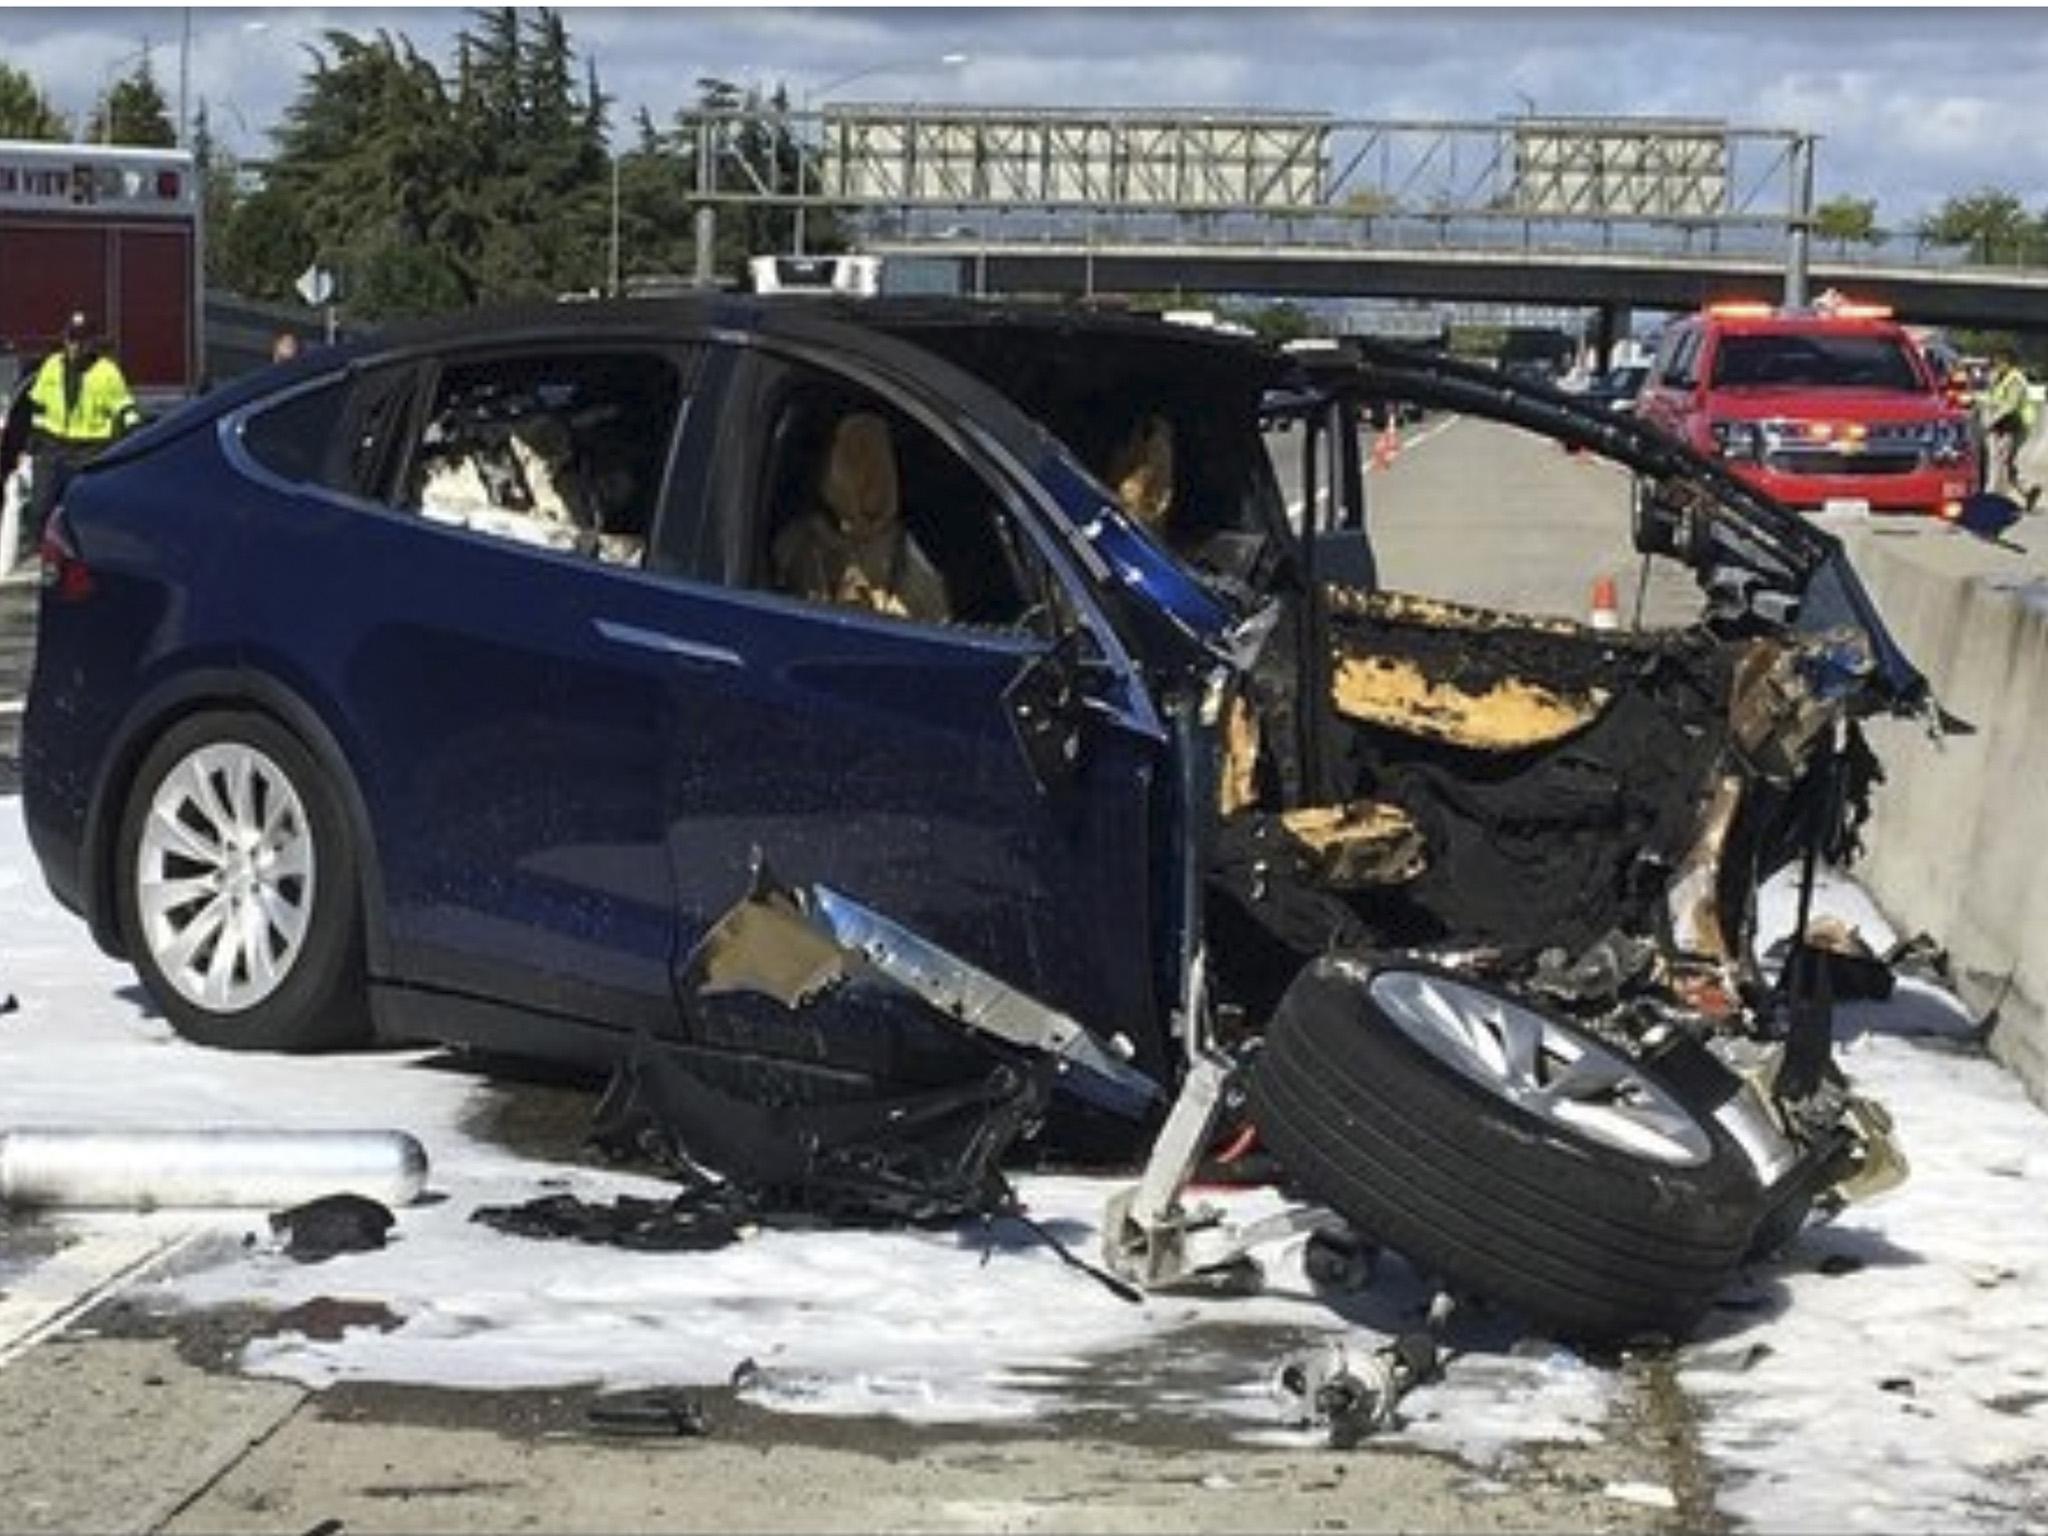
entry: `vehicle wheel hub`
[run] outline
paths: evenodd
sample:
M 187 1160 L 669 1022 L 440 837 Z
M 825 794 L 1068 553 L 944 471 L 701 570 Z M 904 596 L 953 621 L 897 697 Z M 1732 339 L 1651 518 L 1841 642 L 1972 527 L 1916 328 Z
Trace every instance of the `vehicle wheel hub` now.
M 153 793 L 139 838 L 135 880 L 142 935 L 156 967 L 186 1001 L 214 1013 L 235 1013 L 258 1005 L 282 985 L 304 948 L 315 893 L 315 859 L 310 824 L 298 793 L 276 761 L 244 742 L 200 746 L 173 765 Z
M 1499 993 L 1429 973 L 1389 969 L 1374 974 L 1369 985 L 1374 1000 L 1405 1035 L 1437 1059 L 1526 1112 L 1622 1153 L 1676 1167 L 1702 1166 L 1712 1156 L 1712 1145 L 1699 1118 L 1632 1060 L 1552 1018 Z

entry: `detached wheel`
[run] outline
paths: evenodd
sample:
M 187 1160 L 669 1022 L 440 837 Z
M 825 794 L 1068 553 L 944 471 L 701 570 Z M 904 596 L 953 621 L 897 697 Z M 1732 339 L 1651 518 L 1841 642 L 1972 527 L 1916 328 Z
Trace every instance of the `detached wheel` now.
M 1308 968 L 1284 997 L 1249 1077 L 1252 1115 L 1269 1150 L 1310 1195 L 1452 1284 L 1516 1308 L 1562 1336 L 1602 1345 L 1688 1332 L 1742 1262 L 1763 1208 L 1763 1194 L 1744 1154 L 1716 1122 L 1655 1073 L 1550 1012 L 1451 972 L 1406 962 L 1377 968 L 1361 960 L 1325 959 Z
M 210 711 L 179 722 L 156 743 L 140 765 L 123 817 L 116 868 L 118 915 L 127 950 L 147 987 L 179 1033 L 201 1044 L 232 1049 L 306 1052 L 360 1044 L 368 1039 L 356 863 L 338 798 L 327 777 L 296 738 L 265 716 Z

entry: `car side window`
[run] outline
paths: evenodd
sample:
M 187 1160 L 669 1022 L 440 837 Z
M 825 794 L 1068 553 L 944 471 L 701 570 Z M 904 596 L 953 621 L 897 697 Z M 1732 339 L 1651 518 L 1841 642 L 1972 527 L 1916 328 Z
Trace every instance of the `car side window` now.
M 730 579 L 739 585 L 911 622 L 1028 629 L 1054 590 L 1052 575 L 1014 520 L 999 489 L 927 426 L 878 395 L 840 376 L 804 364 L 777 365 L 757 416 L 752 489 Z
M 1697 362 L 1702 340 L 1699 330 L 1687 330 L 1680 337 L 1675 347 L 1667 369 L 1665 384 L 1670 387 L 1689 390 L 1695 387 L 1698 378 Z
M 432 520 L 536 546 L 588 555 L 606 563 L 637 567 L 643 563 L 686 398 L 685 367 L 664 351 L 574 349 L 453 361 L 440 370 L 393 501 Z
M 288 397 L 248 416 L 241 425 L 241 444 L 252 460 L 268 472 L 294 484 L 330 484 L 328 472 L 334 440 L 334 423 L 345 409 L 353 381 L 342 376 L 326 384 Z

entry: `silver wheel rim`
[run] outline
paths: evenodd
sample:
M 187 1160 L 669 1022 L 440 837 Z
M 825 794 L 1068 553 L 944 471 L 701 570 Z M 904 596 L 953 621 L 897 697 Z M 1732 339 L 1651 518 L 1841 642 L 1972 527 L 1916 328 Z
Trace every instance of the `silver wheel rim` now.
M 1614 1150 L 1669 1166 L 1698 1166 L 1711 1159 L 1712 1145 L 1699 1119 L 1625 1057 L 1553 1019 L 1497 993 L 1425 973 L 1387 969 L 1373 975 L 1368 990 L 1390 1020 L 1430 1055 L 1525 1111 Z
M 288 777 L 269 756 L 244 742 L 200 746 L 179 760 L 156 786 L 140 832 L 135 890 L 143 940 L 156 967 L 182 999 L 211 1013 L 232 1014 L 255 1007 L 281 986 L 304 949 L 316 890 L 315 847 L 303 803 Z

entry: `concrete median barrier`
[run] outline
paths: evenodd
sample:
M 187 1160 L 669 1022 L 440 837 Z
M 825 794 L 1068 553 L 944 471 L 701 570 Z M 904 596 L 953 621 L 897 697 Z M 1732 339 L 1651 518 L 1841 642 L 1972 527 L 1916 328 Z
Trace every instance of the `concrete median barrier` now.
M 1868 836 L 1870 853 L 1860 873 L 1872 894 L 1902 932 L 1927 931 L 1949 950 L 1961 996 L 1980 1015 L 1997 1009 L 1989 1044 L 2040 1103 L 2048 1104 L 2048 785 L 2048 515 L 2024 518 L 2002 547 L 1928 524 L 1869 523 L 1840 530 L 1894 633 L 1928 676 L 1942 707 L 1971 727 L 1931 743 L 1920 723 L 1877 721 L 1870 734 L 1887 770 Z

